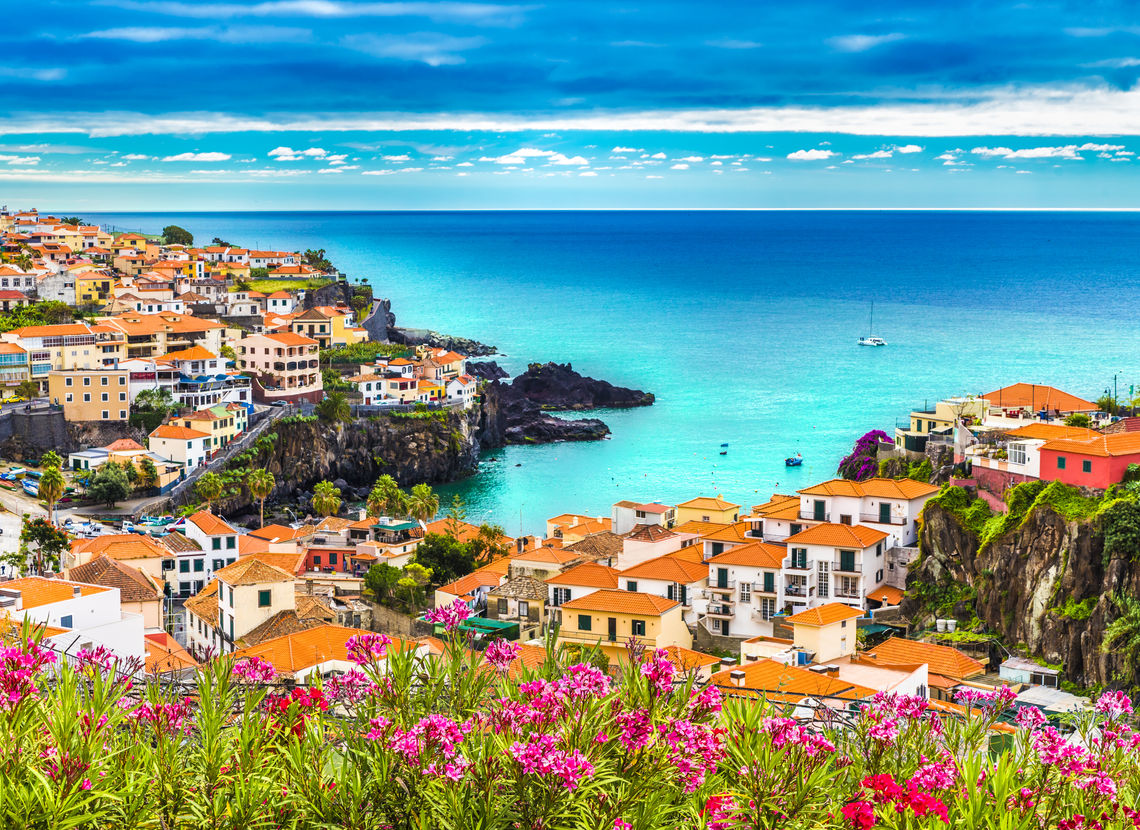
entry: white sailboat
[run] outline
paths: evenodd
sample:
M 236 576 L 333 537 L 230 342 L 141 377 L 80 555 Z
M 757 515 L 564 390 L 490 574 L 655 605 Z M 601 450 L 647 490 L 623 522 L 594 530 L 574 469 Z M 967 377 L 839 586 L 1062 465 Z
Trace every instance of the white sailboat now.
M 865 346 L 887 346 L 887 342 L 883 338 L 873 335 L 873 300 L 871 304 L 869 330 L 867 336 L 859 338 L 858 345 Z

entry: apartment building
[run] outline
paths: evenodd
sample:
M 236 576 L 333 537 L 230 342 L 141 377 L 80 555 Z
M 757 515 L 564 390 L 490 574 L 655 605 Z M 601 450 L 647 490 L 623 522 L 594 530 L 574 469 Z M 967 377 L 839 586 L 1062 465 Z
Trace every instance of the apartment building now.
M 127 371 L 116 369 L 83 370 L 53 371 L 48 374 L 48 396 L 52 403 L 62 406 L 65 420 L 75 422 L 106 421 L 126 421 L 129 415 L 130 403 Z
M 258 402 L 303 401 L 318 402 L 323 396 L 323 384 L 319 364 L 319 342 L 311 338 L 292 333 L 249 335 L 237 344 L 238 365 L 241 370 L 256 375 L 256 381 L 253 387 L 253 395 Z

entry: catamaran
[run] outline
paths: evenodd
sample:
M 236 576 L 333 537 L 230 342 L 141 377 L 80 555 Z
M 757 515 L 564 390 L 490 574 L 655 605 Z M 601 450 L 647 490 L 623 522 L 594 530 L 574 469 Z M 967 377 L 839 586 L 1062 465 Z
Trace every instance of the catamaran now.
M 871 306 L 869 329 L 868 335 L 864 337 L 859 338 L 858 345 L 865 346 L 884 346 L 888 345 L 884 339 L 873 335 L 873 300 Z

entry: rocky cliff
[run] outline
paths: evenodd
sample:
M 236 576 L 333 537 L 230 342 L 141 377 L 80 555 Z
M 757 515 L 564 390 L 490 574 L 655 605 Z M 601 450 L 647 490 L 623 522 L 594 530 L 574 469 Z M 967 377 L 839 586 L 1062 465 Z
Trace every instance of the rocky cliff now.
M 218 506 L 228 515 L 256 508 L 247 491 L 240 485 L 245 469 L 263 467 L 274 474 L 277 484 L 270 500 L 279 501 L 305 500 L 316 483 L 325 479 L 337 483 L 346 498 L 364 498 L 380 475 L 390 474 L 403 486 L 421 483 L 437 484 L 451 481 L 475 471 L 480 445 L 477 438 L 479 409 L 468 412 L 450 410 L 422 414 L 428 417 L 381 416 L 333 425 L 314 419 L 284 419 L 271 428 L 273 437 L 259 439 L 257 448 L 232 460 L 226 476 L 230 481 L 227 499 Z
M 1066 678 L 1083 686 L 1121 684 L 1126 662 L 1118 652 L 1104 653 L 1101 649 L 1106 627 L 1120 612 L 1113 598 L 1119 595 L 1140 596 L 1140 565 L 1129 551 L 1105 555 L 1105 517 L 1112 521 L 1111 511 L 1087 511 L 1092 514 L 1077 518 L 1051 502 L 1044 490 L 1022 511 L 1015 509 L 1006 518 L 990 517 L 979 534 L 978 507 L 973 515 L 932 500 L 924 510 L 920 538 L 921 556 L 909 571 L 902 613 L 918 625 L 938 617 L 954 617 L 977 630 L 999 635 L 1008 649 L 1023 651 L 1050 664 L 1063 664 Z
M 587 410 L 605 408 L 627 408 L 652 405 L 655 399 L 653 394 L 627 388 L 615 386 L 607 381 L 586 377 L 573 370 L 571 363 L 561 364 L 549 362 L 544 364 L 536 363 L 530 364 L 524 373 L 515 377 L 511 385 L 517 394 L 547 410 Z
M 461 354 L 469 356 L 485 356 L 497 353 L 497 348 L 472 339 L 439 333 L 435 331 L 423 329 L 400 328 L 392 326 L 388 332 L 388 339 L 392 342 L 410 346 L 425 345 L 435 348 L 441 348 L 455 351 Z

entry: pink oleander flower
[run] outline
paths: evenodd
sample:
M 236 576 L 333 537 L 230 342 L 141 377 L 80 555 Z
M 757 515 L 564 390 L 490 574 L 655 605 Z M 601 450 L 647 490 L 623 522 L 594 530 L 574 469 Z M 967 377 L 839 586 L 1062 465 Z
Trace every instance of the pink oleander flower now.
M 658 694 L 665 694 L 671 691 L 674 677 L 676 671 L 675 667 L 668 658 L 668 653 L 663 649 L 658 649 L 653 656 L 640 665 L 640 673 L 649 679 Z
M 485 659 L 497 670 L 502 673 L 506 673 L 512 663 L 520 653 L 521 649 L 517 644 L 503 639 L 497 639 L 488 645 L 484 652 Z
M 845 805 L 841 810 L 842 815 L 849 821 L 856 830 L 869 830 L 875 826 L 875 815 L 873 805 L 865 801 L 855 801 Z
M 693 715 L 698 715 L 706 713 L 713 714 L 720 712 L 722 707 L 722 695 L 718 687 L 713 685 L 708 685 L 698 691 L 694 690 L 690 698 L 689 704 Z
M 451 605 L 447 605 L 427 611 L 424 616 L 425 621 L 442 625 L 448 631 L 453 631 L 465 620 L 472 616 L 472 610 L 460 599 L 456 599 Z
M 939 762 L 929 762 L 924 764 L 917 769 L 908 782 L 908 787 L 913 790 L 944 790 L 954 786 L 958 778 L 958 768 L 953 758 L 948 756 Z
M 109 671 L 115 664 L 116 658 L 113 652 L 100 644 L 94 648 L 81 648 L 77 654 L 77 660 L 80 670 L 93 668 L 103 672 Z
M 708 725 L 695 723 L 685 718 L 670 719 L 657 727 L 658 739 L 668 747 L 668 759 L 687 794 L 693 792 L 703 784 L 707 774 L 716 770 L 717 765 L 724 755 L 722 740 L 723 730 Z
M 277 673 L 273 665 L 257 656 L 237 660 L 234 664 L 231 675 L 240 682 L 251 684 L 268 683 L 276 678 Z
M 615 818 L 613 825 L 613 830 L 632 830 L 632 825 L 620 818 Z
M 1032 734 L 1031 741 L 1041 763 L 1047 766 L 1053 766 L 1063 775 L 1070 776 L 1083 771 L 1091 765 L 1091 757 L 1085 749 L 1064 739 L 1054 727 L 1047 726 Z
M 334 676 L 325 683 L 325 688 L 333 700 L 339 703 L 350 704 L 356 704 L 375 692 L 377 687 L 363 672 L 355 668 L 347 672 Z
M 136 724 L 150 725 L 157 733 L 171 737 L 189 734 L 192 728 L 192 716 L 193 708 L 190 702 L 185 699 L 169 703 L 163 702 L 154 704 L 142 703 L 127 715 Z
M 1094 707 L 1096 712 L 1108 715 L 1111 719 L 1124 715 L 1129 715 L 1133 713 L 1132 701 L 1125 692 L 1121 691 L 1103 692 Z
M 579 663 L 569 667 L 564 675 L 556 681 L 554 685 L 557 691 L 570 700 L 583 700 L 589 698 L 604 698 L 610 693 L 612 679 L 601 670 L 591 665 Z
M 434 764 L 438 756 L 444 759 L 454 759 L 459 753 L 458 746 L 474 726 L 469 722 L 459 723 L 443 715 L 433 714 L 422 718 L 407 731 L 395 730 L 389 741 L 389 748 L 401 755 L 411 764 L 420 764 L 429 759 Z
M 701 813 L 706 819 L 708 830 L 726 830 L 734 826 L 733 815 L 737 805 L 731 795 L 714 795 L 707 799 Z
M 635 709 L 630 711 L 619 713 L 614 720 L 620 731 L 617 738 L 627 752 L 634 752 L 646 746 L 651 734 L 651 724 L 648 712 L 643 709 Z
M 386 657 L 387 646 L 391 644 L 392 640 L 384 634 L 367 633 L 349 637 L 345 642 L 348 659 L 359 665 L 367 665 L 377 661 L 382 660 Z
M 92 789 L 92 783 L 89 778 L 84 778 L 80 784 L 80 789 L 86 791 Z
M 577 789 L 582 778 L 593 776 L 594 767 L 579 750 L 568 751 L 557 747 L 557 737 L 548 734 L 530 735 L 525 743 L 515 741 L 508 749 L 509 754 L 520 765 L 522 773 L 543 776 L 557 776 L 567 790 Z
M 52 651 L 31 640 L 0 648 L 0 709 L 12 709 L 28 698 L 35 696 L 38 692 L 36 678 L 43 668 L 56 662 L 56 656 Z
M 1075 786 L 1080 789 L 1088 790 L 1092 790 L 1112 801 L 1116 801 L 1117 789 L 1115 780 L 1107 773 L 1103 771 L 1099 771 L 1082 781 L 1078 781 Z
M 971 689 L 963 689 L 955 695 L 956 702 L 969 708 L 979 708 L 1000 711 L 1008 707 L 1016 698 L 1016 693 L 1008 686 L 1003 686 L 986 691 Z
M 868 736 L 877 741 L 888 746 L 892 746 L 897 741 L 899 734 L 899 723 L 897 719 L 893 718 L 887 718 L 873 724 L 868 731 Z
M 1034 706 L 1023 706 L 1018 709 L 1016 717 L 1016 722 L 1018 727 L 1031 731 L 1038 728 L 1045 723 L 1047 719 L 1042 710 Z
M 919 696 L 915 696 L 884 692 L 879 692 L 872 697 L 870 704 L 863 706 L 863 712 L 873 717 L 884 718 L 894 716 L 910 720 L 920 719 L 927 714 L 929 707 L 929 701 Z

